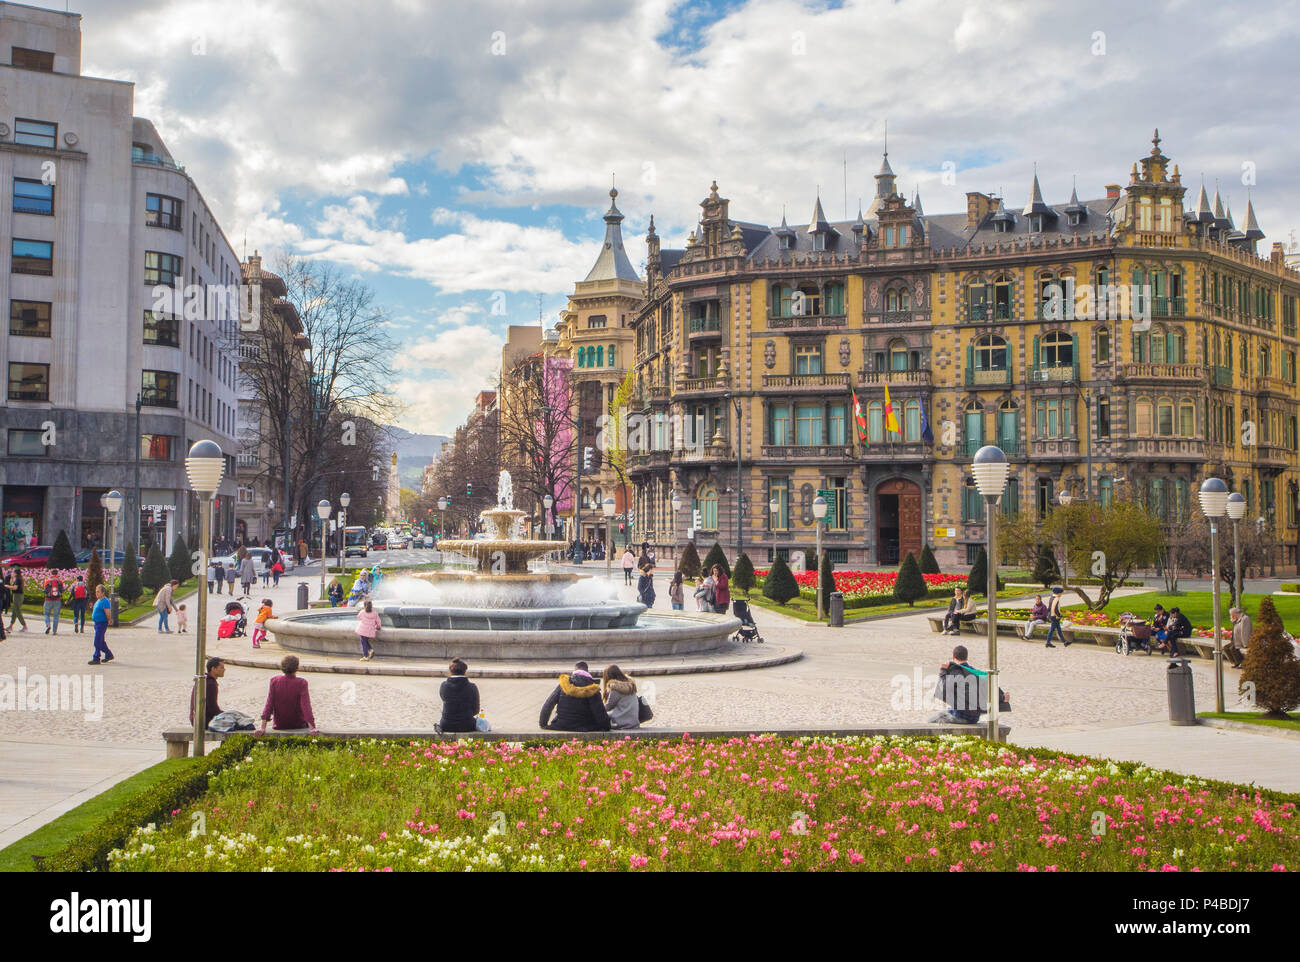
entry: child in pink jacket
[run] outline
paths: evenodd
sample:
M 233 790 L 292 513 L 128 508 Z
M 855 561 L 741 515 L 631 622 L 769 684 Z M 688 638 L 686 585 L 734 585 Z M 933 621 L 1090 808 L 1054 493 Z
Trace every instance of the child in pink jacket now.
M 366 600 L 361 611 L 358 612 L 356 630 L 360 638 L 362 656 L 360 660 L 367 661 L 372 659 L 374 654 L 372 644 L 381 626 L 380 615 L 373 610 L 373 601 Z

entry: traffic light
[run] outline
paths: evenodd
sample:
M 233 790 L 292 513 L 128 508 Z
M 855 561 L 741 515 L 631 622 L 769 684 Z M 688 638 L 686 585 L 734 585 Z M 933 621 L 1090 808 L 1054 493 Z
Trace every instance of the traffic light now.
M 594 449 L 589 446 L 583 448 L 583 473 L 591 473 L 593 469 L 592 465 Z
M 627 512 L 627 523 L 629 527 L 634 526 L 635 515 L 634 510 L 629 508 Z
M 466 486 L 466 490 L 467 498 L 472 497 L 472 483 L 467 482 Z

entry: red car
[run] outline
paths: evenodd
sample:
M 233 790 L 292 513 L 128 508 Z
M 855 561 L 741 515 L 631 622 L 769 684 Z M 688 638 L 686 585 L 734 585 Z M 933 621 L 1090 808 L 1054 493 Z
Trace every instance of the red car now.
M 52 546 L 37 546 L 26 550 L 18 554 L 0 559 L 0 566 L 6 567 L 17 566 L 25 568 L 45 568 L 52 550 Z

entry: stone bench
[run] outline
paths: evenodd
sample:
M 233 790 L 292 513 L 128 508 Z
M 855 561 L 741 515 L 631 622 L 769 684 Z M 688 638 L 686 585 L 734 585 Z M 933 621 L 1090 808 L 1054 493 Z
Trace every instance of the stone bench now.
M 740 729 L 683 731 L 643 726 L 639 728 L 606 732 L 568 732 L 552 730 L 522 731 L 500 731 L 438 734 L 433 728 L 389 730 L 367 729 L 320 729 L 315 737 L 326 738 L 409 740 L 434 742 L 467 739 L 491 741 L 569 740 L 650 739 L 674 739 L 688 736 L 694 739 L 745 738 L 757 734 L 768 734 L 783 737 L 863 737 L 886 736 L 893 737 L 973 734 L 982 735 L 987 729 L 987 722 L 971 725 L 918 723 L 910 725 L 820 729 Z M 187 757 L 193 737 L 192 728 L 173 728 L 162 731 L 167 758 Z M 253 734 L 249 732 L 208 732 L 204 733 L 206 743 L 220 743 L 233 734 Z M 265 735 L 256 737 L 303 737 L 309 735 L 306 730 L 277 731 L 269 729 Z M 999 724 L 999 732 L 1004 743 L 1010 730 L 1010 726 Z
M 1122 629 L 1105 626 L 1072 625 L 1066 622 L 1062 627 L 1062 633 L 1071 644 L 1092 642 L 1100 646 L 1114 648 Z M 1214 654 L 1214 644 L 1211 638 L 1179 639 L 1180 653 L 1213 659 Z M 1020 633 L 1027 622 L 1022 620 L 1010 620 L 998 619 L 998 637 L 1024 638 Z M 959 625 L 959 633 L 967 633 L 977 637 L 985 637 L 987 633 L 987 618 L 978 617 L 974 620 L 963 622 Z M 943 616 L 928 616 L 931 632 L 942 633 Z M 1048 629 L 1045 625 L 1034 630 L 1033 637 L 1045 637 Z

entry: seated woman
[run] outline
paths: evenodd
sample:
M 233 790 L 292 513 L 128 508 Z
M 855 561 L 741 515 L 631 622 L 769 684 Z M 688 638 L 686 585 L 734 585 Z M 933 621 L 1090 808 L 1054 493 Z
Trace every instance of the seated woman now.
M 294 730 L 307 729 L 312 736 L 318 733 L 311 705 L 307 681 L 296 675 L 300 664 L 298 656 L 288 655 L 281 662 L 282 675 L 272 678 L 269 685 L 268 695 L 257 734 L 265 734 L 268 721 L 274 720 L 273 728 L 277 730 Z
M 1163 651 L 1167 649 L 1167 632 L 1169 615 L 1161 604 L 1155 604 L 1151 620 L 1152 636 L 1159 642 L 1157 649 Z
M 437 728 L 438 732 L 476 732 L 476 717 L 480 710 L 479 692 L 476 685 L 467 679 L 467 663 L 456 657 L 449 665 L 449 675 L 440 687 L 439 693 L 442 703 L 442 712 Z
M 367 573 L 363 570 L 357 577 L 353 584 L 347 600 L 348 607 L 354 607 L 366 598 L 370 591 L 370 585 Z
M 956 627 L 957 623 L 955 617 L 958 611 L 960 611 L 963 605 L 963 590 L 956 586 L 953 590 L 953 595 L 949 602 L 943 621 L 943 633 L 948 634 Z
M 605 707 L 612 729 L 627 729 L 640 728 L 640 704 L 636 684 L 616 665 L 610 665 L 605 669 L 602 679 L 603 694 Z
M 344 594 L 342 586 L 337 577 L 332 579 L 327 589 L 327 596 L 332 607 L 337 607 L 341 605 L 344 598 Z
M 962 607 L 952 613 L 952 627 L 948 633 L 953 634 L 960 634 L 960 623 L 973 621 L 977 615 L 976 600 L 973 592 L 968 589 L 962 593 Z
M 1030 612 L 1030 618 L 1021 632 L 1021 638 L 1030 638 L 1037 626 L 1048 626 L 1048 609 L 1040 594 L 1035 596 L 1035 600 Z

